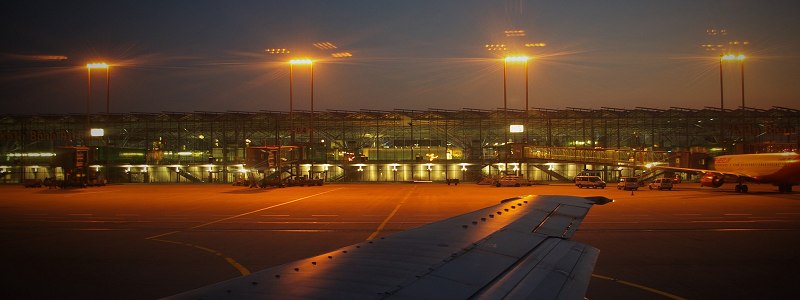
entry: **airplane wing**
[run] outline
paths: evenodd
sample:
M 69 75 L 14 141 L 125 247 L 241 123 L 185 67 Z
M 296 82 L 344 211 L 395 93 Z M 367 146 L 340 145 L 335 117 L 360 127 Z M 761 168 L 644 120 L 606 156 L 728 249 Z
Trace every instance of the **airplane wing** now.
M 285 264 L 173 296 L 168 299 L 381 299 L 386 298 L 409 299 L 465 299 L 469 298 L 496 299 L 507 297 L 515 299 L 583 299 L 599 252 L 596 248 L 569 240 L 592 205 L 614 201 L 604 197 L 528 196 L 505 199 L 497 205 L 374 240 L 366 241 L 317 256 Z
M 729 172 L 713 170 L 705 169 L 682 168 L 678 167 L 660 166 L 653 166 L 652 169 L 659 169 L 690 173 L 701 174 L 713 174 L 726 177 L 724 178 L 733 179 L 730 181 L 737 181 L 740 179 L 747 181 L 755 182 L 758 180 L 756 178 L 747 174 L 735 172 Z

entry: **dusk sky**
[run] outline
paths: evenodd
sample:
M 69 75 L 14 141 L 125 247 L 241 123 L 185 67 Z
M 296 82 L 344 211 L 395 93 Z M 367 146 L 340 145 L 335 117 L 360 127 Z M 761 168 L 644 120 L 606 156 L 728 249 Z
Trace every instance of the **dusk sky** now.
M 718 107 L 720 102 L 719 51 L 707 51 L 700 45 L 747 41 L 744 66 L 746 106 L 760 108 L 776 106 L 800 108 L 800 36 L 800 4 L 797 0 L 753 1 L 620 1 L 426 0 L 374 1 L 13 1 L 0 12 L 3 43 L 0 47 L 0 114 L 43 114 L 84 113 L 87 96 L 87 62 L 102 61 L 111 64 L 111 112 L 210 111 L 289 111 L 289 58 L 314 58 L 314 110 L 466 108 L 494 109 L 503 107 L 503 63 L 500 54 L 487 51 L 486 44 L 521 45 L 525 43 L 546 43 L 545 47 L 522 47 L 510 54 L 525 54 L 534 57 L 529 63 L 530 107 L 555 108 Z M 725 108 L 741 106 L 741 67 L 737 61 L 723 64 Z M 519 64 L 508 64 L 508 108 L 524 109 L 524 68 Z M 310 110 L 308 66 L 294 66 L 294 109 Z M 92 112 L 105 111 L 105 70 L 92 71 Z M 318 42 L 330 42 L 339 48 L 325 51 L 311 45 Z M 266 48 L 288 48 L 291 55 L 267 54 Z M 506 37 L 504 30 L 524 30 L 526 36 Z M 727 35 L 708 35 L 707 29 L 724 29 Z M 353 57 L 333 58 L 335 52 L 350 52 Z

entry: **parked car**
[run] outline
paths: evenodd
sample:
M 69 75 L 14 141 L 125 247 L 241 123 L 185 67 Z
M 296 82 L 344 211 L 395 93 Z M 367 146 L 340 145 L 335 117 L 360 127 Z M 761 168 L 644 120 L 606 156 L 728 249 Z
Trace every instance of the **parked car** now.
M 506 186 L 513 186 L 518 187 L 523 185 L 530 186 L 534 183 L 533 182 L 521 176 L 512 176 L 506 175 L 508 176 L 503 176 L 498 179 L 495 183 L 496 188 L 497 187 Z
M 637 177 L 621 177 L 617 185 L 618 190 L 638 190 L 639 185 Z
M 589 188 L 599 188 L 603 189 L 606 187 L 606 183 L 600 177 L 596 176 L 577 176 L 575 179 L 575 184 L 579 189 L 584 187 Z
M 652 182 L 648 185 L 650 190 L 656 189 L 661 190 L 671 190 L 673 186 L 673 180 L 670 178 L 657 178 Z

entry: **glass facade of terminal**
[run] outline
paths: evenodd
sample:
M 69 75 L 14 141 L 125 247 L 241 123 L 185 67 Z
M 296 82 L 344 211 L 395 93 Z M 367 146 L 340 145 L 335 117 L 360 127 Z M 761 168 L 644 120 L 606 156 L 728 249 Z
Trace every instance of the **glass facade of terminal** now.
M 308 112 L 181 112 L 68 115 L 0 115 L 0 183 L 19 183 L 29 179 L 62 178 L 66 167 L 74 162 L 62 157 L 77 146 L 86 146 L 88 154 L 82 163 L 93 173 L 102 174 L 109 182 L 140 183 L 200 182 L 231 183 L 246 177 L 264 177 L 277 172 L 279 177 L 306 176 L 333 182 L 394 181 L 443 181 L 449 179 L 478 182 L 482 177 L 513 173 L 538 181 L 569 180 L 581 172 L 596 173 L 609 180 L 642 172 L 647 164 L 659 163 L 690 167 L 705 163 L 707 156 L 716 154 L 797 151 L 800 126 L 800 110 L 778 107 L 765 110 L 756 109 L 734 110 L 672 108 L 667 110 L 644 108 L 559 109 L 505 110 L 375 110 Z M 258 147 L 280 149 L 270 163 L 250 157 Z

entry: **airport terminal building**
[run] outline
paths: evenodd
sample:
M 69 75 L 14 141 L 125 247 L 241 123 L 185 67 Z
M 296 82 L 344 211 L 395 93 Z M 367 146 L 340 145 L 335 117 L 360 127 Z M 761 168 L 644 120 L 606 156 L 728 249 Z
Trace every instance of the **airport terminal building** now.
M 564 109 L 497 110 L 463 109 L 322 111 L 192 112 L 38 115 L 0 115 L 0 183 L 20 183 L 30 179 L 64 178 L 76 167 L 110 182 L 131 183 L 171 183 L 194 182 L 232 183 L 245 178 L 305 176 L 331 182 L 443 181 L 457 179 L 463 182 L 476 182 L 487 176 L 515 174 L 537 181 L 567 181 L 582 173 L 596 174 L 611 182 L 622 176 L 641 175 L 652 163 L 701 168 L 708 161 L 706 157 L 721 154 L 796 151 L 800 148 L 800 110 L 787 108 L 720 110 L 716 108 L 694 109 L 683 108 L 657 109 L 640 107 L 629 109 L 603 107 L 599 109 L 568 108 Z

